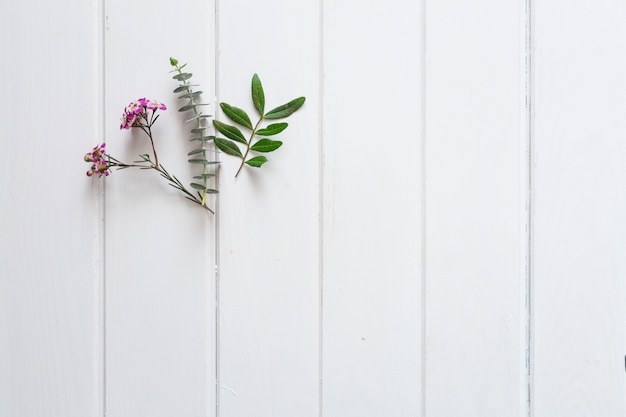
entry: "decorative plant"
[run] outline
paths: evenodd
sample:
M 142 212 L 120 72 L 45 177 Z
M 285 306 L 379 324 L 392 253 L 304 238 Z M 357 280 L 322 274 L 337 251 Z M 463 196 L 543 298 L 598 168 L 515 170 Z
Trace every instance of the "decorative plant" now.
M 158 118 L 157 110 L 167 110 L 165 105 L 157 101 L 140 98 L 127 106 L 124 110 L 120 129 L 127 129 L 136 128 L 144 132 L 150 141 L 152 156 L 148 153 L 138 155 L 140 160 L 129 163 L 124 163 L 106 152 L 106 143 L 99 144 L 84 156 L 84 161 L 93 163 L 86 175 L 91 176 L 95 174 L 108 176 L 111 168 L 125 169 L 130 168 L 149 169 L 157 171 L 169 184 L 183 193 L 187 199 L 202 206 L 213 213 L 211 209 L 206 206 L 201 194 L 196 195 L 189 191 L 176 176 L 170 174 L 159 160 L 152 131 L 152 127 Z M 207 192 L 218 192 L 215 190 L 207 190 Z
M 286 118 L 299 109 L 305 103 L 305 97 L 300 97 L 265 113 L 265 97 L 263 87 L 258 75 L 254 74 L 252 79 L 251 92 L 253 104 L 260 117 L 257 122 L 253 125 L 249 116 L 244 110 L 225 103 L 220 104 L 221 109 L 230 120 L 251 132 L 247 140 L 244 135 L 238 127 L 213 119 L 213 124 L 218 132 L 227 138 L 218 137 L 214 139 L 216 147 L 227 154 L 241 159 L 241 163 L 235 175 L 237 177 L 245 164 L 254 167 L 258 168 L 268 161 L 266 157 L 261 155 L 248 158 L 250 152 L 266 153 L 274 151 L 282 145 L 281 141 L 266 138 L 280 133 L 288 127 L 288 123 L 272 123 L 261 129 L 261 123 L 265 120 L 273 120 Z M 237 142 L 245 146 L 243 153 Z
M 206 197 L 208 193 L 217 193 L 216 190 L 208 188 L 208 179 L 216 175 L 208 171 L 208 167 L 212 164 L 216 164 L 218 162 L 208 160 L 207 155 L 208 149 L 206 145 L 216 137 L 205 134 L 208 127 L 204 124 L 205 119 L 212 116 L 204 114 L 197 108 L 203 104 L 196 103 L 196 99 L 200 97 L 203 91 L 194 91 L 190 88 L 195 85 L 189 84 L 188 80 L 192 77 L 191 73 L 181 71 L 188 64 L 179 65 L 177 59 L 170 57 L 170 63 L 174 68 L 173 72 L 177 73 L 172 77 L 181 83 L 174 91 L 174 93 L 184 92 L 178 98 L 188 100 L 188 104 L 180 108 L 178 112 L 184 112 L 193 111 L 193 116 L 185 122 L 192 122 L 196 125 L 191 129 L 192 133 L 198 135 L 190 140 L 200 142 L 200 147 L 189 152 L 188 155 L 193 157 L 187 161 L 193 164 L 198 164 L 202 166 L 202 173 L 194 178 L 202 180 L 202 184 L 196 183 L 190 183 L 191 187 L 201 192 L 201 205 L 204 206 L 206 202 Z
M 288 123 L 273 123 L 261 128 L 262 121 L 287 118 L 305 103 L 305 97 L 300 97 L 266 112 L 264 91 L 259 77 L 255 74 L 252 79 L 252 98 L 253 104 L 260 117 L 254 125 L 245 111 L 224 103 L 220 104 L 222 111 L 231 121 L 251 131 L 247 140 L 238 127 L 214 120 L 213 124 L 216 130 L 227 138 L 218 138 L 208 134 L 208 126 L 204 123 L 211 115 L 204 114 L 199 109 L 202 104 L 198 101 L 203 91 L 194 91 L 189 81 L 192 77 L 191 73 L 182 71 L 186 64 L 180 65 L 177 59 L 170 57 L 170 64 L 173 68 L 174 78 L 180 83 L 173 93 L 183 93 L 177 98 L 187 100 L 187 104 L 179 108 L 179 112 L 192 112 L 193 116 L 184 122 L 194 123 L 190 133 L 196 135 L 189 140 L 199 142 L 199 147 L 188 153 L 188 162 L 201 168 L 201 172 L 193 178 L 202 182 L 193 182 L 189 185 L 195 193 L 186 188 L 178 178 L 168 172 L 158 158 L 152 128 L 159 117 L 158 111 L 166 111 L 166 106 L 158 101 L 141 98 L 130 103 L 124 110 L 120 127 L 121 130 L 135 128 L 141 130 L 149 139 L 151 152 L 138 155 L 141 160 L 125 163 L 107 153 L 105 143 L 96 146 L 84 156 L 84 160 L 92 164 L 87 176 L 109 176 L 111 168 L 123 169 L 134 168 L 157 171 L 173 187 L 183 193 L 184 197 L 213 213 L 206 205 L 207 195 L 217 193 L 217 189 L 209 188 L 209 180 L 215 176 L 209 167 L 220 162 L 209 159 L 210 150 L 207 145 L 213 140 L 218 149 L 227 154 L 240 158 L 241 163 L 235 176 L 237 177 L 245 164 L 259 168 L 268 160 L 264 155 L 249 157 L 249 153 L 266 153 L 274 151 L 282 145 L 281 141 L 270 139 L 266 136 L 274 136 L 287 129 Z M 243 153 L 237 142 L 245 146 Z

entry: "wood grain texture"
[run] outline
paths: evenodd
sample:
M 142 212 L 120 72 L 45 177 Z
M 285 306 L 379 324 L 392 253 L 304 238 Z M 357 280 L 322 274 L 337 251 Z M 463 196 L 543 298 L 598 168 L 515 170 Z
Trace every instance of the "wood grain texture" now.
M 534 417 L 620 416 L 626 414 L 624 359 L 625 350 L 624 303 L 626 265 L 623 260 L 626 249 L 626 185 L 624 139 L 626 132 L 626 24 L 624 6 L 621 2 L 601 1 L 591 4 L 553 1 L 537 2 L 533 10 L 534 71 L 534 230 L 533 308 L 534 330 Z
M 303 108 L 285 121 L 291 126 L 277 137 L 285 144 L 275 152 L 266 155 L 270 161 L 260 169 L 248 167 L 235 179 L 238 162 L 225 155 L 220 169 L 219 234 L 219 394 L 220 416 L 290 417 L 296 415 L 306 417 L 318 416 L 319 296 L 319 107 L 319 5 L 317 0 L 298 1 L 276 0 L 261 2 L 231 0 L 219 3 L 219 100 L 244 109 L 255 119 L 256 115 L 250 96 L 252 75 L 257 72 L 265 89 L 266 109 L 270 109 L 299 96 L 306 96 L 307 100 Z
M 323 413 L 324 417 L 419 416 L 421 405 L 421 321 L 422 127 L 422 10 L 420 2 L 401 2 L 348 1 L 324 3 L 323 28 L 324 77 L 323 196 Z
M 3 155 L 0 173 L 0 417 L 22 416 L 81 417 L 96 416 L 101 402 L 98 321 L 99 260 L 95 257 L 100 241 L 98 234 L 98 188 L 84 175 L 88 167 L 82 160 L 83 154 L 91 149 L 98 136 L 99 81 L 98 40 L 97 2 L 71 2 L 71 15 L 54 3 L 37 1 L 25 3 L 5 2 L 0 5 L 0 48 L 2 52 L 0 116 L 0 151 Z
M 523 6 L 514 2 L 484 0 L 475 2 L 452 1 L 427 3 L 426 38 L 427 63 L 426 76 L 426 342 L 426 365 L 425 410 L 427 416 L 509 416 L 526 415 L 523 389 L 526 374 L 525 363 L 524 264 L 523 251 L 526 244 L 520 226 L 525 220 L 524 153 L 524 78 L 523 43 L 524 23 Z
M 178 415 L 213 416 L 215 412 L 215 372 L 214 368 L 215 300 L 214 288 L 215 238 L 214 217 L 198 206 L 186 200 L 153 171 L 126 170 L 113 173 L 107 180 L 106 199 L 106 377 L 107 415 L 112 417 L 133 415 L 168 416 Z M 159 1 L 149 3 L 107 0 L 106 17 L 106 118 L 108 149 L 117 157 L 126 161 L 136 160 L 138 154 L 150 152 L 149 139 L 138 131 L 120 131 L 118 127 L 123 108 L 131 101 L 146 97 L 164 102 L 168 107 L 153 128 L 159 160 L 186 185 L 196 173 L 187 162 L 187 154 L 195 145 L 189 141 L 191 125 L 182 122 L 189 116 L 176 111 L 184 103 L 171 92 L 179 84 L 171 79 L 169 57 L 173 56 L 188 64 L 187 70 L 194 73 L 193 81 L 202 87 L 204 103 L 211 103 L 214 96 L 213 86 L 214 14 L 212 2 L 189 0 L 175 2 Z

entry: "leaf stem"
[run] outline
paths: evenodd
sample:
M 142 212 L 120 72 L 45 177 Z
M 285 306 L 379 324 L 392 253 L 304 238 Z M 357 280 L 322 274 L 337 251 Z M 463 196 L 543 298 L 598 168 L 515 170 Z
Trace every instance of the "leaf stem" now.
M 184 193 L 187 199 L 203 207 L 213 214 L 215 214 L 213 210 L 206 206 L 204 198 L 200 199 L 186 188 L 176 177 L 172 175 L 158 162 L 158 158 L 151 131 L 151 124 L 157 119 L 153 118 L 150 121 L 146 120 L 147 124 L 145 125 L 142 124 L 138 126 L 149 138 L 151 143 L 154 156 L 154 161 L 150 160 L 150 156 L 147 154 L 139 156 L 150 165 L 132 164 L 127 164 L 120 161 L 112 156 L 107 154 L 109 167 L 129 168 L 134 167 L 142 169 L 152 169 L 160 173 L 161 176 L 170 182 L 170 185 Z
M 264 118 L 262 115 L 254 127 L 251 134 L 247 144 L 247 148 L 242 158 L 242 161 L 236 173 L 235 178 L 237 178 L 245 163 L 247 157 L 250 151 L 252 145 L 252 141 L 260 125 Z

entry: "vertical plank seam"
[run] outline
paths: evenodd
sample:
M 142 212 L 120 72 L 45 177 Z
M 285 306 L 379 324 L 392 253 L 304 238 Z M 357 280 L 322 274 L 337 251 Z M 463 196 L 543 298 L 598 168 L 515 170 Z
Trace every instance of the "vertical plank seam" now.
M 422 0 L 421 3 L 421 69 L 421 131 L 421 197 L 421 257 L 420 308 L 421 322 L 420 347 L 421 351 L 420 366 L 420 397 L 421 401 L 420 408 L 421 417 L 426 417 L 427 357 L 427 322 L 426 317 L 427 311 L 426 307 L 427 303 L 427 287 L 426 276 L 427 251 L 426 247 L 427 243 L 426 233 L 427 221 L 427 207 L 426 200 L 427 196 L 426 173 L 426 118 L 427 112 L 426 108 L 427 102 L 426 96 L 427 58 L 427 0 Z
M 525 179 L 526 183 L 525 196 L 525 221 L 526 225 L 525 246 L 525 297 L 526 333 L 525 338 L 526 346 L 526 416 L 533 417 L 533 374 L 532 370 L 533 364 L 533 321 L 532 302 L 533 276 L 532 271 L 533 245 L 532 241 L 533 237 L 532 229 L 533 211 L 533 140 L 532 131 L 533 127 L 532 112 L 532 7 L 531 0 L 524 0 L 525 38 L 525 76 L 524 80 L 525 88 L 525 144 L 526 156 Z
M 96 350 L 95 367 L 96 389 L 94 415 L 106 416 L 107 410 L 107 357 L 106 304 L 106 190 L 105 181 L 98 181 L 97 215 L 96 254 L 97 281 L 95 287 L 95 314 L 96 322 L 94 346 Z M 104 142 L 106 137 L 106 91 L 106 31 L 107 25 L 106 0 L 94 0 L 92 4 L 94 24 L 94 66 L 96 70 L 95 83 L 97 133 L 102 137 L 97 139 Z
M 318 416 L 323 417 L 324 393 L 323 374 L 324 376 L 324 254 L 323 250 L 324 246 L 324 220 L 325 222 L 324 209 L 325 204 L 324 193 L 325 180 L 324 171 L 324 144 L 325 132 L 324 115 L 325 93 L 324 75 L 325 71 L 324 48 L 325 40 L 324 19 L 325 7 L 324 0 L 319 0 L 318 11 L 319 34 L 318 45 L 319 68 L 318 76 L 319 112 L 318 165 L 318 210 L 319 214 L 318 227 L 318 310 Z
M 215 269 L 214 297 L 215 309 L 215 332 L 214 336 L 215 342 L 214 353 L 215 351 L 214 364 L 215 369 L 214 390 L 215 399 L 214 410 L 216 417 L 220 417 L 220 394 L 221 374 L 220 370 L 221 346 L 221 329 L 220 325 L 221 313 L 220 295 L 221 259 L 221 234 L 220 197 L 215 199 Z M 214 7 L 214 68 L 215 115 L 214 118 L 217 118 L 217 103 L 219 102 L 220 90 L 220 27 L 219 0 L 215 0 Z M 215 178 L 216 184 L 216 188 L 220 190 L 220 174 L 221 170 L 218 165 Z M 220 152 L 215 152 L 215 158 L 219 161 Z

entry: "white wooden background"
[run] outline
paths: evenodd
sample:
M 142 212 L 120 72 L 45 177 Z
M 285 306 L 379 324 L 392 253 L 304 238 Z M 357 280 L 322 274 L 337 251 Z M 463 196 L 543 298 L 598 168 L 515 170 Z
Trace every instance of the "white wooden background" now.
M 453 416 L 612 417 L 626 416 L 626 148 L 626 13 L 624 1 L 375 0 L 156 0 L 149 2 L 112 0 L 2 1 L 0 12 L 0 417 L 244 417 L 449 417 Z M 192 177 L 185 155 L 191 146 L 171 89 L 169 55 L 188 63 L 208 102 L 225 101 L 252 111 L 248 88 L 253 72 L 261 75 L 269 108 L 304 94 L 308 100 L 281 136 L 285 144 L 259 172 L 249 168 L 235 181 L 235 160 L 221 157 L 215 217 L 202 212 L 151 173 L 122 171 L 102 181 L 85 178 L 82 155 L 105 137 L 111 152 L 129 161 L 143 149 L 130 134 L 117 128 L 124 105 L 142 95 L 164 101 L 170 108 L 158 122 L 156 133 L 161 158 L 178 176 Z

